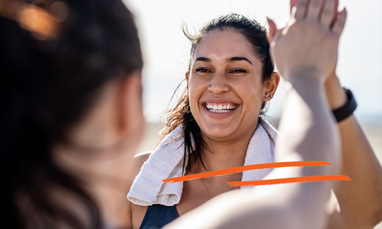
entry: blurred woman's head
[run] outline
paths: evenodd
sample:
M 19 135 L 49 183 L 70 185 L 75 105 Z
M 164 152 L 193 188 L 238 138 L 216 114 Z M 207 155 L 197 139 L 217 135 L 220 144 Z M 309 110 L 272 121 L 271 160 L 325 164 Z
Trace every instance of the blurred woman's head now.
M 140 74 L 143 63 L 137 31 L 132 14 L 120 0 L 90 0 L 34 1 L 37 5 L 30 5 L 23 1 L 7 1 L 3 0 L 0 9 L 0 174 L 3 185 L 0 192 L 0 217 L 2 224 L 10 224 L 9 228 L 31 227 L 50 228 L 58 222 L 77 228 L 84 226 L 78 218 L 76 213 L 63 206 L 52 193 L 54 189 L 65 190 L 84 203 L 93 222 L 89 227 L 99 227 L 100 222 L 96 205 L 82 186 L 81 174 L 75 176 L 80 165 L 74 162 L 82 162 L 60 152 L 71 151 L 75 154 L 82 151 L 90 165 L 99 150 L 113 152 L 130 136 L 135 136 L 128 151 L 133 151 L 138 145 L 141 134 L 132 132 L 142 129 L 143 119 L 142 111 Z M 73 165 L 73 171 L 68 172 L 68 165 Z M 122 171 L 113 171 L 110 175 L 117 174 Z M 85 170 L 87 163 L 81 163 Z M 71 150 L 61 150 L 66 147 Z
M 257 125 L 259 115 L 264 114 L 267 103 L 276 90 L 279 80 L 279 75 L 274 70 L 269 51 L 269 45 L 265 28 L 255 21 L 238 14 L 230 14 L 211 20 L 195 35 L 185 34 L 192 43 L 191 47 L 189 67 L 186 76 L 187 86 L 180 99 L 174 109 L 170 111 L 166 127 L 162 133 L 168 133 L 179 125 L 183 126 L 185 141 L 185 146 L 188 152 L 194 151 L 194 156 L 200 159 L 201 150 L 206 147 L 203 138 L 215 139 L 220 141 L 237 139 L 246 134 L 251 136 Z M 195 140 L 195 149 L 191 150 L 191 138 Z

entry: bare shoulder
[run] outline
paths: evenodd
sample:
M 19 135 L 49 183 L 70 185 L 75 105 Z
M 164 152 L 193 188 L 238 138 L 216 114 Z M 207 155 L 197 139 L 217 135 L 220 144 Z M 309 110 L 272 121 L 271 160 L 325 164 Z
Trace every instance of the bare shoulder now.
M 131 189 L 131 187 L 136 177 L 140 172 L 143 165 L 149 158 L 152 152 L 153 151 L 147 151 L 135 155 L 132 159 L 132 161 L 129 176 L 129 181 L 130 183 L 129 185 Z
M 133 157 L 133 161 L 132 176 L 135 178 L 139 173 L 143 165 L 149 158 L 152 152 L 153 151 L 147 151 L 137 154 Z
M 144 151 L 146 152 L 142 152 L 137 154 L 133 157 L 135 159 L 132 159 L 143 164 L 146 160 L 147 161 L 150 156 L 152 152 L 153 151 Z
M 128 200 L 130 219 L 130 227 L 134 229 L 139 228 L 142 222 L 147 209 L 147 206 L 142 206 L 136 205 L 129 201 Z M 133 166 L 132 170 L 131 175 L 132 180 L 136 179 L 135 178 L 139 173 L 143 165 L 149 158 L 152 152 L 153 151 L 147 151 L 135 155 L 133 158 Z

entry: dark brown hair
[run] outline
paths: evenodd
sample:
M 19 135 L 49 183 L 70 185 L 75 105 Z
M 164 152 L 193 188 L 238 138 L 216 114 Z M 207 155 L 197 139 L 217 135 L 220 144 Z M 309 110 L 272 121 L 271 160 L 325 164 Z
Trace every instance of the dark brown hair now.
M 141 69 L 143 64 L 138 34 L 132 14 L 120 0 L 60 0 L 62 17 L 54 19 L 53 23 L 57 28 L 51 37 L 41 37 L 41 32 L 28 23 L 28 14 L 24 14 L 26 21 L 18 21 L 12 15 L 3 13 L 8 9 L 20 10 L 31 9 L 37 16 L 42 12 L 44 19 L 47 14 L 54 15 L 50 8 L 57 0 L 33 1 L 36 5 L 30 5 L 28 0 L 22 1 L 2 0 L 0 9 L 0 178 L 2 185 L 0 191 L 0 221 L 3 228 L 57 228 L 57 223 L 66 228 L 102 228 L 98 207 L 90 196 L 82 187 L 83 183 L 79 178 L 69 174 L 60 168 L 52 158 L 52 144 L 66 140 L 66 131 L 82 118 L 97 99 L 106 83 L 129 75 L 133 71 Z M 52 200 L 52 187 L 71 193 L 87 211 L 86 213 L 91 219 L 90 225 L 84 222 L 74 213 Z M 21 8 L 9 7 L 5 4 L 23 4 Z
M 249 19 L 244 16 L 237 14 L 229 14 L 209 21 L 206 25 L 202 27 L 196 35 L 192 35 L 188 33 L 186 27 L 183 27 L 183 31 L 185 35 L 191 42 L 190 59 L 188 69 L 188 75 L 191 70 L 192 60 L 197 46 L 204 36 L 209 32 L 215 30 L 219 30 L 223 31 L 227 29 L 232 29 L 244 35 L 247 40 L 252 44 L 254 54 L 262 61 L 262 78 L 263 82 L 269 79 L 274 70 L 269 51 L 269 44 L 267 38 L 267 32 L 265 27 L 261 26 L 257 21 Z M 188 89 L 185 88 L 175 106 L 166 112 L 168 116 L 166 120 L 166 127 L 160 132 L 165 136 L 167 135 L 177 127 L 182 125 L 184 141 L 184 157 L 189 159 L 191 152 L 193 153 L 195 160 L 200 160 L 201 164 L 205 167 L 202 160 L 201 155 L 202 150 L 207 148 L 201 136 L 200 129 L 198 125 L 194 119 L 189 107 Z M 265 114 L 266 104 L 264 101 L 261 107 L 260 115 Z M 173 97 L 180 86 L 186 79 L 184 79 L 175 90 Z M 184 159 L 183 169 L 185 172 L 185 161 Z

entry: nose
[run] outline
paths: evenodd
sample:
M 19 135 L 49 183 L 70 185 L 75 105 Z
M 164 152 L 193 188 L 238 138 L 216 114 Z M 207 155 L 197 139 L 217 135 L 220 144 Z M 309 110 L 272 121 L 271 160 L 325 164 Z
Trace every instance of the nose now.
M 224 74 L 215 74 L 211 80 L 209 86 L 208 85 L 208 90 L 215 94 L 221 94 L 228 91 L 229 90 L 229 86 L 227 84 L 227 80 Z

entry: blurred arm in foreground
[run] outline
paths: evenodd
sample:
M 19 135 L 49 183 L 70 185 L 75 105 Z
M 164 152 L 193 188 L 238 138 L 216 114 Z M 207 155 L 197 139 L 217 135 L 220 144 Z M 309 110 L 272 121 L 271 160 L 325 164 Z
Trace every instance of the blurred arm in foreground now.
M 349 176 L 353 182 L 339 182 L 334 189 L 334 192 L 338 202 L 333 198 L 330 200 L 331 210 L 329 220 L 328 228 L 372 228 L 382 220 L 382 169 L 367 139 L 354 115 L 351 116 L 337 124 L 340 131 L 342 151 L 342 165 L 341 174 Z M 331 109 L 334 110 L 343 106 L 347 102 L 347 97 L 344 90 L 341 85 L 336 73 L 335 68 L 330 74 L 325 83 L 326 96 Z M 297 0 L 290 0 L 291 9 L 297 2 Z M 338 0 L 335 0 L 335 9 L 337 9 L 339 4 Z M 338 13 L 334 10 L 335 18 L 337 18 Z
M 333 166 L 326 166 L 310 168 L 291 168 L 280 170 L 276 169 L 265 178 L 296 177 L 319 175 L 332 175 L 339 171 L 340 165 L 340 145 L 339 134 L 326 100 L 324 83 L 328 75 L 334 69 L 337 56 L 338 41 L 343 29 L 346 19 L 346 10 L 342 12 L 333 27 L 329 24 L 333 20 L 334 0 L 321 0 L 315 1 L 301 0 L 295 7 L 290 21 L 285 29 L 278 32 L 272 20 L 270 30 L 271 50 L 280 73 L 286 81 L 285 108 L 281 119 L 280 130 L 282 134 L 278 139 L 276 153 L 280 161 L 293 161 L 297 160 L 312 161 L 320 160 L 329 162 Z M 325 227 L 327 216 L 324 210 L 325 203 L 329 196 L 332 182 L 324 182 L 297 183 L 273 186 L 261 186 L 243 193 L 233 192 L 221 195 L 213 199 L 201 207 L 179 218 L 164 228 L 253 228 L 254 224 L 258 228 L 314 228 L 321 229 Z

